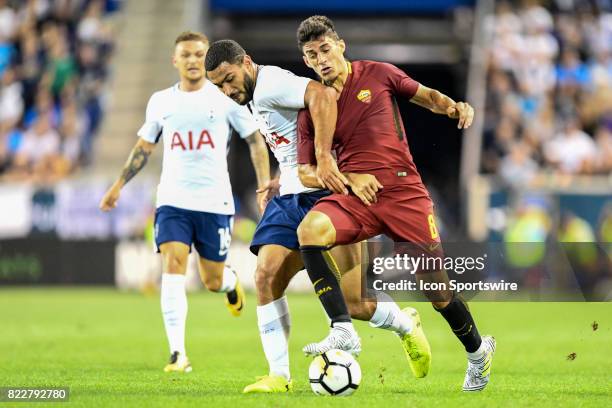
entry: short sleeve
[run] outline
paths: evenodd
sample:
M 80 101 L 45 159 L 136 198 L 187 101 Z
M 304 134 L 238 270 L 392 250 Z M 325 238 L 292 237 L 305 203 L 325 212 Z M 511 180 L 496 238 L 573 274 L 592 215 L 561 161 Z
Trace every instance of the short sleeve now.
M 307 109 L 301 109 L 298 114 L 297 124 L 298 142 L 298 164 L 309 164 L 316 165 L 316 160 L 314 144 L 314 129 L 310 114 Z
M 301 109 L 305 107 L 304 97 L 306 92 L 306 89 L 311 80 L 309 78 L 297 76 L 291 72 L 277 67 L 264 67 L 269 69 L 266 69 L 259 74 L 263 76 L 258 84 L 265 84 L 258 96 L 257 104 L 272 109 Z
M 410 99 L 415 95 L 419 87 L 419 83 L 406 74 L 404 71 L 391 64 L 385 63 L 381 63 L 382 71 L 387 80 L 389 85 L 395 94 Z
M 149 100 L 147 105 L 145 118 L 145 122 L 138 131 L 137 135 L 149 143 L 157 143 L 162 132 L 161 117 L 161 109 L 159 105 L 158 98 L 156 98 L 156 94 L 153 94 Z
M 248 137 L 258 130 L 259 127 L 255 119 L 246 106 L 241 106 L 229 98 L 230 110 L 228 117 L 230 123 L 232 127 L 243 139 Z

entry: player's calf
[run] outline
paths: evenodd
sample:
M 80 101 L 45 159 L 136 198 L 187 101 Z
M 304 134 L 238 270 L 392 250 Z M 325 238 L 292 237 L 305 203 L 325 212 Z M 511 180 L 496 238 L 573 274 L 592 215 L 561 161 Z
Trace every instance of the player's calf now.
M 364 321 L 370 321 L 375 312 L 377 305 L 376 301 L 365 299 L 363 300 L 359 297 L 350 297 L 348 298 L 345 296 L 346 301 L 349 312 L 352 319 Z
M 476 351 L 480 347 L 482 340 L 467 304 L 463 300 L 459 295 L 453 294 L 451 301 L 443 308 L 435 308 L 447 321 L 453 332 L 463 345 L 467 353 L 471 353 Z
M 207 274 L 202 277 L 202 282 L 206 288 L 208 290 L 212 292 L 217 292 L 221 291 L 222 283 L 222 276 L 220 276 L 209 274 Z
M 211 261 L 200 257 L 200 278 L 209 291 L 225 293 L 225 304 L 229 311 L 234 316 L 240 316 L 244 307 L 246 299 L 244 292 L 237 277 L 236 273 L 230 266 L 226 265 L 224 261 L 220 262 Z
M 281 269 L 265 263 L 260 264 L 259 261 L 255 273 L 255 282 L 259 304 L 264 305 L 282 297 L 293 275 L 287 276 Z
M 496 346 L 495 339 L 491 336 L 485 336 L 481 337 L 472 316 L 468 306 L 459 295 L 453 294 L 451 301 L 443 308 L 436 309 L 448 322 L 453 332 L 462 343 L 466 351 L 468 362 L 463 388 L 464 391 L 479 391 L 485 388 L 489 381 L 492 361 Z

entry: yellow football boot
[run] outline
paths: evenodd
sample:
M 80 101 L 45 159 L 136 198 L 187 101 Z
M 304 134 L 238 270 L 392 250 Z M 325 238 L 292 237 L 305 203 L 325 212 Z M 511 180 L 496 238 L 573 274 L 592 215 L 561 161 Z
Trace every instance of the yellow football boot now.
M 252 384 L 247 385 L 243 390 L 243 393 L 277 393 L 288 392 L 292 391 L 292 381 L 288 380 L 284 377 L 271 375 L 264 376 L 256 377 L 257 381 Z
M 164 367 L 164 372 L 181 372 L 188 373 L 192 371 L 192 368 L 189 361 L 187 357 L 182 355 L 178 351 L 174 351 L 171 356 L 169 363 Z
M 246 303 L 246 299 L 244 291 L 239 281 L 237 281 L 236 285 L 234 290 L 226 293 L 225 304 L 231 314 L 236 317 L 240 316 L 244 307 Z
M 428 374 L 431 363 L 431 351 L 430 346 L 423 330 L 419 314 L 417 310 L 411 307 L 402 309 L 402 313 L 408 314 L 413 322 L 412 330 L 408 333 L 400 337 L 401 342 L 403 347 L 411 369 L 416 378 L 423 378 Z

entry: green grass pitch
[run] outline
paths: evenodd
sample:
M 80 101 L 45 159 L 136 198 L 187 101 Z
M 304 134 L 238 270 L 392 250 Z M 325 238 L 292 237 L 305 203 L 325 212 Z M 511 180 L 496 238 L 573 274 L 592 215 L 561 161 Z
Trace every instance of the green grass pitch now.
M 411 375 L 398 340 L 391 333 L 371 328 L 366 323 L 356 323 L 363 342 L 363 352 L 359 359 L 364 376 L 360 389 L 351 397 L 317 397 L 310 390 L 307 377 L 308 359 L 299 351 L 306 342 L 322 338 L 327 330 L 323 313 L 313 294 L 289 295 L 293 326 L 291 342 L 291 365 L 295 388 L 294 393 L 279 395 L 241 395 L 242 388 L 267 370 L 257 331 L 254 296 L 249 296 L 245 314 L 239 318 L 232 318 L 223 305 L 223 296 L 209 293 L 190 294 L 187 333 L 187 350 L 194 369 L 190 374 L 163 374 L 162 369 L 169 355 L 162 324 L 158 297 L 132 293 L 121 293 L 111 289 L 68 288 L 15 289 L 0 288 L 0 386 L 70 386 L 70 406 L 105 406 L 176 407 L 180 406 L 263 407 L 343 406 L 384 407 L 464 406 L 468 407 L 577 406 L 612 406 L 612 303 L 472 303 L 471 307 L 482 332 L 495 335 L 498 345 L 490 384 L 483 393 L 465 394 L 460 391 L 466 363 L 460 343 L 452 336 L 443 319 L 427 304 L 417 304 L 433 350 L 432 370 L 426 379 L 416 380 Z M 570 353 L 577 353 L 574 360 L 566 359 Z M 591 328 L 594 321 L 598 322 L 598 330 Z M 11 404 L 21 408 L 29 404 Z

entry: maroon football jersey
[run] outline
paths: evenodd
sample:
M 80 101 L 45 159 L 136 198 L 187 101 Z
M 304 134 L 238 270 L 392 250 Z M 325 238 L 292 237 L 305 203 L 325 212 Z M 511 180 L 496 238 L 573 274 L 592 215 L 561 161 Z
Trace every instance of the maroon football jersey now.
M 417 91 L 419 84 L 400 69 L 390 64 L 365 60 L 350 63 L 348 76 L 338 102 L 338 118 L 332 147 L 335 151 L 340 172 L 366 173 L 375 175 L 383 185 L 390 184 L 421 183 L 421 178 L 413 161 L 406 139 L 404 127 L 395 97 L 412 98 Z M 298 116 L 298 163 L 303 164 L 316 164 L 314 149 L 314 128 L 308 110 L 302 110 Z

